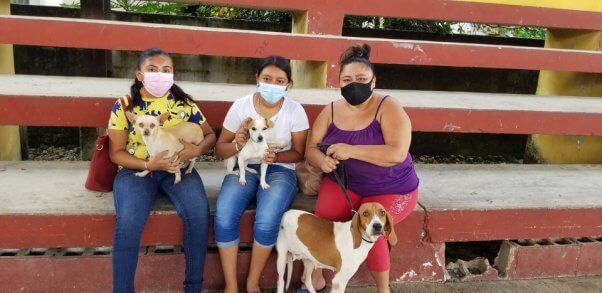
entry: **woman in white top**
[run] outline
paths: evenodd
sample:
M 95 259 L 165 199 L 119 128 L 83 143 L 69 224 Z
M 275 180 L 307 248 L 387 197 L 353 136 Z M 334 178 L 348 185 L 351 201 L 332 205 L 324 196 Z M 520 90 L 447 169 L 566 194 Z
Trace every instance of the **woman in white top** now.
M 222 130 L 216 146 L 216 156 L 227 159 L 243 148 L 247 140 L 247 129 L 240 126 L 248 116 L 254 119 L 262 117 L 269 119 L 274 123 L 273 135 L 278 144 L 285 143 L 286 147 L 279 149 L 269 149 L 266 153 L 264 159 L 269 165 L 267 170 L 266 181 L 271 187 L 265 190 L 260 187 L 259 175 L 246 172 L 246 185 L 240 185 L 237 175 L 230 174 L 225 177 L 216 203 L 215 222 L 215 235 L 226 283 L 225 292 L 238 292 L 236 272 L 238 248 L 240 240 L 239 221 L 246 207 L 256 200 L 256 210 L 254 228 L 254 239 L 251 261 L 246 286 L 247 292 L 260 292 L 259 279 L 264 266 L 276 241 L 282 215 L 287 210 L 297 191 L 297 182 L 295 170 L 295 164 L 303 159 L 309 123 L 306 114 L 301 104 L 285 96 L 287 90 L 292 86 L 290 61 L 280 56 L 268 56 L 263 62 L 256 74 L 258 85 L 257 91 L 234 102 L 226 115 Z M 259 162 L 250 162 L 249 167 L 259 171 Z

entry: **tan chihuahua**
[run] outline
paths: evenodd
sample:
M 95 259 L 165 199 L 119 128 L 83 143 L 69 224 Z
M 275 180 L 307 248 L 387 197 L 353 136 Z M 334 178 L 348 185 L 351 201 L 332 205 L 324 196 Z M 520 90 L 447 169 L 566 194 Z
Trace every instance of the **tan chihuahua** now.
M 162 126 L 169 116 L 169 112 L 165 112 L 157 117 L 149 115 L 143 115 L 139 117 L 131 112 L 126 112 L 127 118 L 138 130 L 142 136 L 143 140 L 146 145 L 148 153 L 151 158 L 167 150 L 166 158 L 172 156 L 176 153 L 184 149 L 184 145 L 179 141 L 181 139 L 188 143 L 199 145 L 204 138 L 203 132 L 199 125 L 191 122 L 182 122 L 170 127 L 163 128 L 159 126 Z M 185 174 L 189 174 L 194 167 L 196 157 L 189 160 L 190 162 Z M 181 181 L 181 172 L 177 172 L 175 175 L 174 185 Z M 134 174 L 137 176 L 143 177 L 150 173 L 149 169 Z

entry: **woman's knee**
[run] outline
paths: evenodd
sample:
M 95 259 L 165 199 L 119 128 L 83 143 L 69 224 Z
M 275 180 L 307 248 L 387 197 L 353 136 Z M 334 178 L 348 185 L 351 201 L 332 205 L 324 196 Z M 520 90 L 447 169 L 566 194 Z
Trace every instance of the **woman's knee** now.
M 195 222 L 202 221 L 208 223 L 209 215 L 209 204 L 204 192 L 205 191 L 200 191 L 189 197 L 184 196 L 181 198 L 186 199 L 181 202 L 177 208 L 182 209 L 179 212 L 181 218 L 185 221 L 191 221 Z
M 230 230 L 238 227 L 240 220 L 240 218 L 235 215 L 231 213 L 218 212 L 217 209 L 214 216 L 214 225 L 216 230 Z
M 125 235 L 132 236 L 132 237 L 141 234 L 147 219 L 147 215 L 143 215 L 140 213 L 133 212 L 131 213 L 122 213 L 122 215 L 116 215 L 116 221 L 115 228 L 116 232 L 121 232 Z
M 369 270 L 373 272 L 381 272 L 389 270 L 391 265 L 390 262 L 390 257 L 389 250 L 387 245 L 387 241 L 382 237 L 376 241 L 374 245 L 370 251 L 366 260 L 366 264 Z
M 253 232 L 254 236 L 254 240 L 261 246 L 265 247 L 269 247 L 273 246 L 276 242 L 279 230 L 280 221 L 265 222 L 256 220 Z

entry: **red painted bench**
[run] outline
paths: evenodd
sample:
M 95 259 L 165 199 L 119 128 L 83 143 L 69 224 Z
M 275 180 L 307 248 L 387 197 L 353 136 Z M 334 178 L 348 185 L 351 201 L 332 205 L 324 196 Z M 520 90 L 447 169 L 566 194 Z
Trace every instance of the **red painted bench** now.
M 422 181 L 419 205 L 409 218 L 396 227 L 400 242 L 394 249 L 392 275 L 397 281 L 443 280 L 445 273 L 445 242 L 456 242 L 513 239 L 563 238 L 602 235 L 600 220 L 602 213 L 602 200 L 595 179 L 602 171 L 602 166 L 454 165 L 417 165 Z M 114 214 L 111 193 L 98 193 L 85 190 L 82 185 L 86 175 L 87 162 L 0 162 L 0 186 L 11 187 L 5 192 L 0 192 L 0 231 L 0 254 L 13 252 L 5 248 L 19 249 L 15 256 L 1 257 L 0 277 L 8 280 L 28 278 L 33 289 L 51 282 L 82 288 L 110 288 L 110 258 L 105 250 L 97 248 L 112 245 Z M 138 281 L 142 288 L 163 288 L 177 286 L 181 281 L 183 266 L 178 247 L 182 239 L 182 222 L 164 198 L 158 201 L 143 233 L 142 245 L 150 248 L 141 258 Z M 225 171 L 222 163 L 202 163 L 198 168 L 205 183 L 212 209 Z M 207 259 L 206 288 L 221 288 L 223 281 L 216 252 L 211 250 Z M 88 266 L 105 277 L 92 282 L 86 278 L 72 278 L 64 284 L 55 276 L 43 273 L 50 268 L 59 275 L 79 274 L 72 272 L 77 267 L 89 275 Z M 241 219 L 242 245 L 247 247 L 252 241 L 252 225 L 253 211 L 251 207 Z M 291 207 L 312 211 L 314 199 L 299 194 Z M 264 283 L 266 287 L 274 286 L 275 275 L 273 259 L 266 267 Z M 249 261 L 249 252 L 241 252 L 240 275 L 246 275 L 245 263 Z M 352 284 L 370 282 L 369 276 L 363 268 Z M 90 248 L 86 250 L 30 250 L 36 248 Z M 164 266 L 175 270 L 158 276 L 155 272 Z M 4 289 L 14 289 L 18 282 L 12 281 L 2 285 Z M 168 248 L 168 253 L 161 253 L 159 245 L 176 245 Z M 30 267 L 26 272 L 16 268 Z M 573 186 L 572 182 L 580 182 L 580 186 Z M 591 274 L 591 269 L 579 273 Z M 210 243 L 214 245 L 211 231 Z

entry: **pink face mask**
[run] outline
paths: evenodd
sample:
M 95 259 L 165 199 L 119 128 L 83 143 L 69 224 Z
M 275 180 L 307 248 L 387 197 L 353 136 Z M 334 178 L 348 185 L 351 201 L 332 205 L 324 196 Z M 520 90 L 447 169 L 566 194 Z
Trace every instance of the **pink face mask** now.
M 144 72 L 143 83 L 144 87 L 148 93 L 155 97 L 160 97 L 164 96 L 174 83 L 173 73 L 149 72 Z

